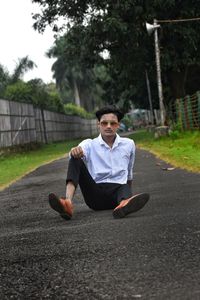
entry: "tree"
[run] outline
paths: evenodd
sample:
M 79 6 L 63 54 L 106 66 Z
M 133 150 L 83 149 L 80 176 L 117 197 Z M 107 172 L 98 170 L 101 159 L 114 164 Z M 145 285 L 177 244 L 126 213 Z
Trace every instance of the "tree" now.
M 57 31 L 60 30 L 56 24 L 56 20 L 61 16 L 66 18 L 65 30 L 70 31 L 70 44 L 72 49 L 81 53 L 81 62 L 94 66 L 100 55 L 105 49 L 109 52 L 110 58 L 106 63 L 106 67 L 109 73 L 111 79 L 108 85 L 108 97 L 111 102 L 121 101 L 128 107 L 130 102 L 136 102 L 144 97 L 145 83 L 145 69 L 148 67 L 150 78 L 153 82 L 152 86 L 156 86 L 155 64 L 153 39 L 148 37 L 144 24 L 146 21 L 151 22 L 155 18 L 159 20 L 168 19 L 193 18 L 200 15 L 200 7 L 198 1 L 178 0 L 155 0 L 150 2 L 146 0 L 105 1 L 93 0 L 62 1 L 58 0 L 32 0 L 32 2 L 38 2 L 43 8 L 42 13 L 34 16 L 35 21 L 34 26 L 38 31 L 43 31 L 47 25 L 52 24 Z M 198 27 L 198 22 L 171 24 L 163 24 L 160 36 L 161 60 L 162 71 L 164 86 L 170 86 L 164 90 L 165 99 L 175 98 L 183 96 L 187 92 L 188 82 L 188 71 L 191 65 L 199 65 L 200 61 L 200 54 L 197 50 L 200 42 L 200 33 Z
M 131 10 L 131 0 L 124 5 L 118 2 L 116 6 L 110 1 L 102 1 L 100 4 L 99 1 L 80 1 L 68 3 L 65 8 L 62 3 L 58 1 L 45 1 L 48 8 L 44 13 L 50 18 L 46 18 L 46 22 L 53 23 L 54 18 L 58 17 L 60 13 L 70 18 L 71 26 L 67 33 L 72 57 L 76 56 L 77 53 L 80 53 L 80 59 L 81 63 L 90 68 L 101 61 L 101 55 L 104 50 L 108 50 L 111 58 L 104 63 L 110 75 L 111 80 L 105 84 L 111 89 L 106 90 L 107 98 L 107 102 L 116 102 L 120 100 L 122 95 L 129 95 L 127 102 L 133 99 L 133 92 L 136 93 L 135 88 L 130 89 L 130 85 L 134 86 L 133 77 L 138 76 L 134 63 L 135 55 L 133 49 L 139 53 L 138 41 L 134 38 L 136 34 L 140 34 L 140 30 L 135 27 L 135 10 Z M 41 21 L 35 22 L 35 27 L 39 30 L 43 30 L 45 25 L 45 16 L 41 17 L 36 16 Z M 135 9 L 140 11 L 141 7 Z M 58 8 L 58 14 L 55 12 Z M 143 26 L 140 23 L 140 28 Z M 77 12 L 77 5 L 79 9 Z M 142 68 L 136 68 L 139 70 Z M 131 70 L 131 75 L 129 70 Z
M 187 92 L 186 88 L 190 80 L 190 72 L 192 71 L 191 66 L 200 63 L 200 55 L 198 49 L 200 40 L 199 21 L 193 21 L 193 22 L 161 23 L 160 39 L 161 59 L 164 82 L 171 87 L 171 95 L 175 98 L 184 96 Z M 151 9 L 156 11 L 156 15 L 152 10 L 151 16 L 161 20 L 171 19 L 173 20 L 182 19 L 187 19 L 194 18 L 200 15 L 200 7 L 198 1 L 176 1 L 171 0 L 167 1 L 159 1 L 159 4 L 154 4 Z
M 12 74 L 9 73 L 5 67 L 1 64 L 0 65 L 0 93 L 3 94 L 3 92 L 8 85 L 16 83 L 21 80 L 23 76 L 27 71 L 31 70 L 35 67 L 36 67 L 35 63 L 26 56 L 27 57 L 19 58 L 18 60 L 18 64 L 17 62 L 14 70 Z
M 52 85 L 47 85 L 40 79 L 34 79 L 27 82 L 28 87 L 30 88 L 32 101 L 30 102 L 36 106 L 41 108 L 42 109 L 48 109 L 54 111 L 60 112 L 64 112 L 64 109 L 63 104 L 59 95 L 55 87 L 51 84 Z
M 10 100 L 15 101 L 28 103 L 32 103 L 32 95 L 30 86 L 26 83 L 20 80 L 17 81 L 17 82 L 7 85 L 4 92 L 4 98 Z
M 4 66 L 0 64 L 0 97 L 3 97 L 7 84 L 8 85 L 10 78 L 9 73 Z
M 66 53 L 65 46 L 65 36 L 62 37 L 56 40 L 55 45 L 47 52 L 47 56 L 57 58 L 52 67 L 52 70 L 54 73 L 53 77 L 56 79 L 56 83 L 62 95 L 64 96 L 66 91 L 66 88 L 69 87 L 73 92 L 75 103 L 76 105 L 80 106 L 80 99 L 79 90 L 77 82 L 80 78 L 81 77 L 80 70 L 78 73 L 77 67 L 77 63 L 72 65 L 71 60 L 66 56 L 65 51 Z
M 22 79 L 24 73 L 32 69 L 36 66 L 35 63 L 26 56 L 22 58 L 18 59 L 18 61 L 12 74 L 10 74 L 4 66 L 0 64 L 0 96 L 12 100 L 16 99 L 18 101 L 25 101 L 30 102 L 31 97 L 30 97 L 28 88 Z
M 95 106 L 97 105 L 99 96 L 102 92 L 97 81 L 97 74 L 95 74 L 95 70 L 97 70 L 97 64 L 93 68 L 91 65 L 87 67 L 82 61 L 81 52 L 76 51 L 77 47 L 73 45 L 70 40 L 71 38 L 71 31 L 56 40 L 54 45 L 47 53 L 48 57 L 52 57 L 57 58 L 52 67 L 54 74 L 53 76 L 56 80 L 56 84 L 60 91 L 63 98 L 63 103 L 70 102 L 74 102 L 77 106 L 81 106 L 90 111 L 94 110 Z M 67 93 L 71 89 L 73 96 L 71 99 L 66 99 Z
M 20 79 L 22 79 L 23 75 L 28 71 L 34 69 L 32 68 L 37 67 L 35 63 L 26 56 L 25 57 L 18 59 L 18 63 L 16 65 L 12 75 L 11 74 L 10 80 L 10 84 L 15 83 Z

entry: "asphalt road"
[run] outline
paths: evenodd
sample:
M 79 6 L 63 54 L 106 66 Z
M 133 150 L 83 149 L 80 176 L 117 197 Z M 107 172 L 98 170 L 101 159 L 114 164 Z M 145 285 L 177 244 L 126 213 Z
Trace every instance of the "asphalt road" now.
M 115 299 L 182 299 L 200 299 L 200 174 L 194 174 L 178 169 L 168 171 L 161 169 L 167 165 L 147 152 L 138 149 L 134 172 L 135 177 L 134 186 L 135 193 L 148 191 L 151 195 L 151 199 L 142 210 L 123 219 L 113 219 L 111 211 L 93 212 L 85 204 L 78 189 L 75 201 L 75 213 L 71 221 L 66 221 L 58 216 L 48 205 L 47 197 L 49 192 L 55 192 L 63 196 L 65 189 L 65 179 L 67 163 L 67 159 L 62 159 L 41 167 L 0 193 L 0 299 Z

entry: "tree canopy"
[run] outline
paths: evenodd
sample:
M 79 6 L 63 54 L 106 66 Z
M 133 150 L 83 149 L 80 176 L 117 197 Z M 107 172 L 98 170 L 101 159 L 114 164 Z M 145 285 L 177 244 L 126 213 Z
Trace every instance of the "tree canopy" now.
M 131 102 L 137 103 L 141 106 L 148 106 L 145 78 L 145 70 L 148 70 L 151 84 L 154 103 L 154 108 L 158 103 L 157 98 L 154 47 L 153 37 L 148 37 L 145 26 L 145 21 L 152 23 L 153 19 L 162 20 L 195 18 L 200 16 L 200 7 L 198 1 L 194 0 L 155 0 L 151 1 L 143 0 L 106 1 L 102 0 L 80 0 L 74 1 L 68 0 L 64 1 L 60 0 L 32 0 L 32 2 L 39 3 L 42 8 L 42 12 L 34 15 L 34 28 L 41 32 L 44 31 L 46 26 L 51 25 L 56 32 L 67 34 L 67 39 L 66 56 L 71 58 L 73 62 L 77 61 L 78 65 L 83 65 L 88 68 L 92 68 L 96 64 L 103 63 L 110 77 L 109 81 L 104 82 L 104 88 L 106 92 L 108 102 L 119 102 L 128 107 Z M 195 22 L 166 23 L 162 23 L 159 32 L 159 37 L 161 52 L 161 64 L 164 87 L 165 101 L 174 98 L 183 96 L 189 90 L 197 88 L 190 81 L 190 77 L 194 67 L 197 73 L 200 57 L 200 51 L 197 51 L 200 43 L 200 39 L 199 22 Z M 106 49 L 109 54 L 109 59 L 102 61 L 102 54 Z M 63 24 L 59 28 L 60 18 L 63 18 Z
M 19 58 L 14 70 L 11 75 L 4 66 L 0 63 L 0 97 L 6 99 L 15 101 L 22 102 L 30 103 L 44 109 L 44 108 L 49 109 L 60 112 L 64 112 L 64 107 L 60 97 L 54 83 L 47 85 L 41 80 L 37 78 L 26 82 L 23 81 L 23 76 L 27 71 L 32 69 L 36 66 L 35 63 L 27 57 Z

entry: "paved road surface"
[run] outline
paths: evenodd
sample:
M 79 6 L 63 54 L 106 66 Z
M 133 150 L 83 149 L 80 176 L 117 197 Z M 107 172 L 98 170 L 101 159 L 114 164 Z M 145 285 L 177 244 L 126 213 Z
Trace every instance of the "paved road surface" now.
M 76 210 L 72 221 L 66 221 L 61 218 L 48 206 L 47 197 L 48 193 L 53 191 L 64 195 L 65 189 L 65 176 L 67 164 L 67 159 L 62 159 L 45 166 L 41 167 L 7 189 L 0 193 L 0 299 L 102 299 L 160 299 L 200 299 L 200 175 L 191 173 L 178 169 L 171 171 L 161 170 L 167 165 L 147 152 L 138 149 L 134 172 L 135 176 L 134 188 L 136 192 L 150 192 L 151 200 L 142 210 L 123 219 L 113 219 L 111 211 L 92 212 L 84 203 L 80 191 L 77 191 L 75 202 Z

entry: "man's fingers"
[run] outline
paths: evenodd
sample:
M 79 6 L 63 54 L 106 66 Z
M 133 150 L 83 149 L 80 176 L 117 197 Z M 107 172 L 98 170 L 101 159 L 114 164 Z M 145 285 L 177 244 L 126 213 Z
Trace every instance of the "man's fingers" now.
M 81 147 L 79 146 L 72 148 L 71 151 L 71 155 L 76 158 L 80 158 L 83 157 L 84 153 L 83 155 L 83 151 Z

